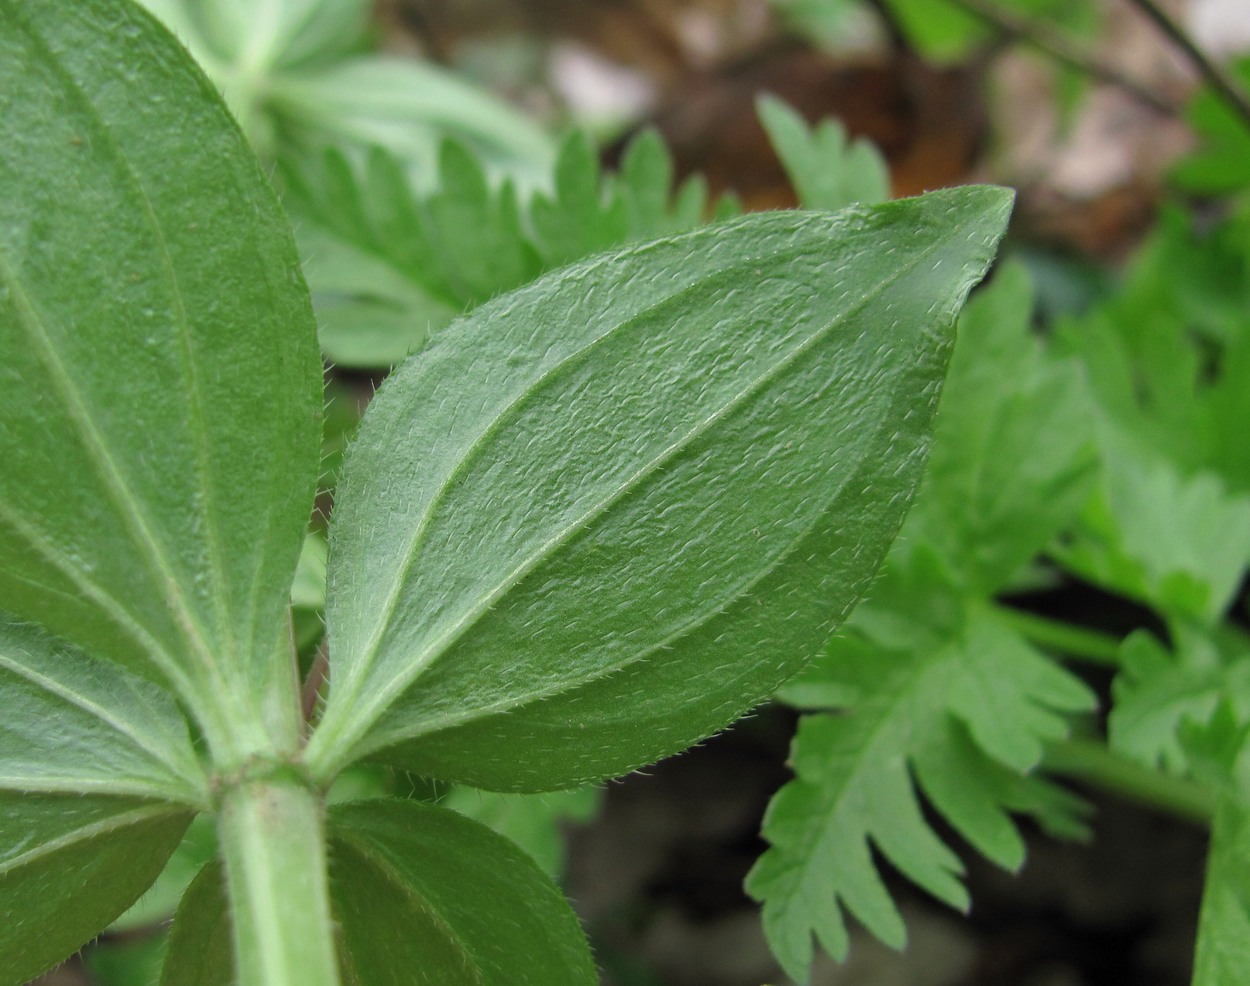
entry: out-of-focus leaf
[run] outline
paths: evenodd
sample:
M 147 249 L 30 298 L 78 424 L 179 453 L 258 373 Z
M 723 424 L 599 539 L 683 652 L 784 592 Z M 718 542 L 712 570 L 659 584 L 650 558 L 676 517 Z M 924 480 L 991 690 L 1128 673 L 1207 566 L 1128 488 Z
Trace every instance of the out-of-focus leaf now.
M 437 986 L 465 982 L 494 986 L 529 983 L 557 986 L 597 983 L 593 960 L 577 919 L 562 894 L 531 858 L 501 836 L 455 812 L 417 802 L 388 800 L 342 804 L 331 809 L 331 881 L 335 915 L 340 930 L 342 975 L 347 986 Z
M 898 548 L 903 551 L 916 544 L 935 545 L 948 565 L 975 593 L 986 597 L 1000 590 L 1079 513 L 1093 477 L 1094 449 L 1089 396 L 1074 362 L 1051 357 L 1029 330 L 1034 295 L 1024 268 L 1010 264 L 997 271 L 993 281 L 970 301 L 960 319 L 957 343 L 936 420 L 930 464 Z
M 834 211 L 856 204 L 876 204 L 890 198 L 890 179 L 885 159 L 871 143 L 862 139 L 850 140 L 841 124 L 829 118 L 810 128 L 799 114 L 779 99 L 768 95 L 757 98 L 757 111 L 773 146 L 781 160 L 796 192 L 800 205 L 805 208 Z
M 536 794 L 513 794 L 493 792 L 458 786 L 439 802 L 441 806 L 456 811 L 489 827 L 524 849 L 545 873 L 557 879 L 563 870 L 565 854 L 564 838 L 560 828 L 562 822 L 584 822 L 590 820 L 598 809 L 601 793 L 593 787 Z

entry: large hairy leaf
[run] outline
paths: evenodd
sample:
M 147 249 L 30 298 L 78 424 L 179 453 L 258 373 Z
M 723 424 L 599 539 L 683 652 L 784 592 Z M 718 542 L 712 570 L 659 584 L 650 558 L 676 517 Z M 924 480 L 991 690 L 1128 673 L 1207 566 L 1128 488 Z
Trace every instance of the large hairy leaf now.
M 191 748 L 184 721 L 170 697 L 159 688 L 111 665 L 93 661 L 36 628 L 0 618 L 0 793 L 0 971 L 0 984 L 20 984 L 66 957 L 125 910 L 154 879 L 177 844 L 194 810 L 207 800 L 206 785 Z
M 6 609 L 43 623 L 68 640 L 174 687 L 197 714 L 215 746 L 248 734 L 242 716 L 271 692 L 266 677 L 291 673 L 275 656 L 284 645 L 287 593 L 316 483 L 321 376 L 311 313 L 290 234 L 276 201 L 224 105 L 181 47 L 145 13 L 125 3 L 97 1 L 0 0 L 0 112 L 7 136 L 0 150 L 0 435 L 6 458 L 0 474 L 0 596 Z
M 1009 193 L 993 188 L 964 188 L 836 216 L 784 214 L 754 216 L 584 262 L 475 310 L 392 376 L 371 407 L 344 469 L 333 526 L 327 611 L 333 666 L 327 710 L 308 752 L 313 768 L 328 775 L 353 758 L 371 754 L 430 775 L 497 789 L 554 789 L 623 771 L 683 748 L 738 716 L 806 662 L 857 599 L 896 533 L 917 480 L 957 309 L 988 263 L 1011 206 Z

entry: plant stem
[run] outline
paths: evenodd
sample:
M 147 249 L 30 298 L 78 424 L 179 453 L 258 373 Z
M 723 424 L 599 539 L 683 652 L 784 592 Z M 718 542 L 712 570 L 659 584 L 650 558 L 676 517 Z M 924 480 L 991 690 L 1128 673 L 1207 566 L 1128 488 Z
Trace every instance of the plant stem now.
M 1099 60 L 1076 44 L 1062 33 L 1041 22 L 1021 17 L 1003 8 L 992 0 L 949 0 L 953 5 L 978 18 L 995 28 L 1008 38 L 1032 46 L 1056 61 L 1099 81 L 1122 89 L 1144 104 L 1161 113 L 1172 116 L 1177 115 L 1179 108 L 1140 82 Z
M 245 779 L 224 792 L 217 822 L 233 922 L 238 986 L 339 986 L 329 899 L 324 823 L 324 798 L 295 769 L 279 765 L 265 775 Z
M 1179 817 L 1205 825 L 1210 823 L 1215 809 L 1215 799 L 1211 792 L 1196 782 L 1166 774 L 1111 751 L 1101 740 L 1073 739 L 1051 744 L 1047 747 L 1043 762 L 1045 770 L 1092 783 L 1103 789 L 1148 806 L 1161 809 Z
M 1231 74 L 1201 50 L 1191 37 L 1153 0 L 1130 0 L 1186 57 L 1190 63 L 1232 110 L 1250 127 L 1250 100 Z
M 997 615 L 1030 641 L 1038 645 L 1087 662 L 1117 667 L 1120 659 L 1120 639 L 1114 636 L 1023 611 L 1007 606 L 997 606 L 994 611 Z

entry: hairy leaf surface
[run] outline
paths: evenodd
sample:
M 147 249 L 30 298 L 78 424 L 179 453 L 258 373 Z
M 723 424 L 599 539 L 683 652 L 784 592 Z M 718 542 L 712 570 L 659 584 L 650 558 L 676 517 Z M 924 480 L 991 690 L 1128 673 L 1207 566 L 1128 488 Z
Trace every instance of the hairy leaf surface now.
M 529 983 L 557 986 L 597 983 L 593 961 L 577 920 L 560 891 L 526 854 L 496 833 L 451 811 L 411 801 L 368 801 L 342 804 L 330 810 L 331 877 L 336 919 L 340 925 L 344 979 L 347 986 L 437 986 L 461 982 L 495 986 Z
M 991 188 L 964 188 L 836 216 L 781 214 L 755 216 L 587 261 L 477 309 L 393 375 L 373 403 L 344 470 L 332 531 L 327 618 L 334 662 L 328 708 L 308 752 L 315 769 L 329 772 L 362 755 L 380 756 L 421 773 L 497 789 L 555 789 L 618 773 L 690 745 L 742 713 L 809 659 L 857 599 L 898 529 L 919 472 L 956 312 L 988 263 L 1010 207 L 1009 193 Z
M 133 797 L 67 794 L 16 794 L 5 791 L 0 792 L 0 929 L 0 986 L 20 986 L 73 953 L 127 909 L 156 878 L 194 814 L 184 806 Z
M 0 615 L 0 708 L 5 709 L 0 725 L 0 790 L 17 793 L 104 793 L 165 799 L 196 806 L 206 802 L 206 781 L 190 742 L 185 721 L 168 692 L 111 664 L 93 660 L 34 626 Z
M 226 108 L 180 46 L 143 11 L 121 3 L 3 0 L 0 4 L 0 110 L 10 137 L 0 150 L 0 441 L 7 453 L 0 475 L 0 592 L 6 609 L 40 622 L 90 651 L 172 685 L 193 710 L 233 701 L 247 709 L 269 674 L 288 671 L 273 659 L 284 642 L 287 593 L 316 482 L 321 375 L 311 315 L 290 234 L 277 203 Z M 222 740 L 224 714 L 201 716 L 212 740 Z
M 162 969 L 161 986 L 232 986 L 235 980 L 235 965 L 232 923 L 228 906 L 224 872 L 220 862 L 213 860 L 204 866 L 188 887 L 178 907 L 171 930 L 167 955 Z
M 1245 798 L 1229 794 L 1221 801 L 1213 823 L 1200 915 L 1192 986 L 1235 986 L 1244 981 L 1246 970 L 1250 965 L 1250 807 Z
M 206 784 L 190 743 L 185 722 L 170 696 L 160 688 L 109 663 L 93 661 L 34 626 L 0 617 L 0 834 L 0 978 L 0 983 L 22 983 L 69 955 L 129 907 L 159 873 L 197 807 L 207 801 Z

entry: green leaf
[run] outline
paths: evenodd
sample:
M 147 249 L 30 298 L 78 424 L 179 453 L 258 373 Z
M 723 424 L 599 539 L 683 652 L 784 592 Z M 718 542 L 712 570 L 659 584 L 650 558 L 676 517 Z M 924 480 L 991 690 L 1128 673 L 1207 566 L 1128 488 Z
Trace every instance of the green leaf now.
M 810 129 L 801 116 L 781 100 L 765 94 L 757 98 L 757 111 L 773 146 L 781 160 L 797 194 L 800 205 L 805 208 L 834 211 L 856 204 L 875 204 L 890 199 L 890 178 L 885 159 L 871 143 L 863 139 L 849 140 L 843 126 L 835 120 L 827 119 Z
M 1146 631 L 1137 631 L 1122 644 L 1121 671 L 1114 684 L 1114 704 L 1107 722 L 1110 746 L 1144 763 L 1179 775 L 1189 771 L 1189 758 L 1182 740 L 1185 724 L 1207 724 L 1221 705 L 1230 702 L 1239 719 L 1250 722 L 1250 638 L 1232 627 L 1211 629 L 1174 623 L 1175 653 L 1170 652 Z
M 226 892 L 224 872 L 220 862 L 213 860 L 201 869 L 184 894 L 175 916 L 161 978 L 161 986 L 232 986 L 235 981 L 234 939 Z
M 169 859 L 161 874 L 135 905 L 110 926 L 109 930 L 112 935 L 124 935 L 128 932 L 137 932 L 141 935 L 148 934 L 168 921 L 175 913 L 189 886 L 206 864 L 216 857 L 218 845 L 213 826 L 213 819 L 207 815 L 199 815 L 192 821 L 179 845 Z
M 407 166 L 431 175 L 440 141 L 449 135 L 469 144 L 515 175 L 541 176 L 554 158 L 552 143 L 540 128 L 508 105 L 442 67 L 413 59 L 364 54 L 372 4 L 359 0 L 142 0 L 187 46 L 220 89 L 259 154 L 284 159 L 318 153 L 328 144 L 359 151 L 377 144 L 400 156 Z
M 317 479 L 321 372 L 308 302 L 286 221 L 242 137 L 210 85 L 174 40 L 142 11 L 122 2 L 0 1 L 0 110 L 9 138 L 0 150 L 0 391 L 0 442 L 7 451 L 0 477 L 0 593 L 8 610 L 39 622 L 86 649 L 168 684 L 194 712 L 215 750 L 254 748 L 272 741 L 259 732 L 267 704 L 284 688 L 287 594 Z M 267 722 L 274 742 L 294 741 L 295 722 Z
M 344 469 L 332 529 L 327 620 L 335 654 L 328 705 L 307 756 L 322 777 L 363 756 L 379 757 L 422 774 L 494 789 L 552 790 L 616 774 L 683 748 L 742 714 L 810 658 L 863 591 L 897 530 L 917 479 L 956 312 L 989 261 L 1010 209 L 1009 192 L 973 186 L 836 216 L 809 214 L 758 215 L 588 261 L 477 309 L 393 375 L 370 407 Z
M 7 917 L 0 927 L 0 984 L 21 984 L 63 959 L 120 915 L 154 881 L 196 809 L 207 801 L 207 783 L 190 744 L 185 723 L 171 697 L 156 686 L 107 663 L 92 660 L 35 627 L 0 616 L 0 707 L 5 710 L 0 729 L 0 909 Z
M 1222 799 L 1213 824 L 1199 922 L 1193 981 L 1193 986 L 1235 986 L 1244 981 L 1245 971 L 1250 963 L 1250 807 L 1245 798 L 1229 794 Z
M 1033 813 L 1054 831 L 1080 831 L 1072 798 L 1033 775 L 1045 743 L 1067 735 L 1066 713 L 1091 709 L 1095 700 L 1086 686 L 1029 645 L 984 605 L 964 602 L 934 567 L 902 571 L 895 565 L 871 598 L 856 611 L 852 631 L 834 639 L 827 654 L 781 693 L 788 700 L 845 710 L 841 714 L 804 716 L 791 755 L 796 776 L 770 803 L 763 830 L 771 845 L 747 878 L 747 891 L 764 904 L 765 929 L 775 954 L 792 978 L 806 982 L 812 958 L 812 936 L 839 961 L 850 946 L 841 909 L 850 911 L 876 936 L 896 948 L 905 944 L 905 928 L 872 859 L 872 846 L 908 878 L 953 907 L 967 906 L 962 864 L 923 817 L 916 785 L 955 831 L 995 863 L 1014 870 L 1023 860 L 1024 846 L 1008 812 Z
M 193 814 L 183 806 L 126 796 L 62 794 L 16 794 L 0 791 L 0 908 L 7 917 L 0 929 L 0 986 L 20 986 L 70 955 L 124 912 L 151 884 L 178 843 Z
M 171 696 L 160 688 L 105 662 L 95 661 L 38 628 L 0 615 L 0 707 L 6 711 L 0 727 L 0 790 L 12 793 L 71 794 L 103 793 L 166 800 L 197 807 L 207 804 L 207 781 L 193 751 L 185 722 Z
M 1224 196 L 1250 187 L 1250 136 L 1244 118 L 1208 85 L 1197 92 L 1187 108 L 1187 116 L 1192 126 L 1203 141 L 1199 149 L 1187 156 L 1172 170 L 1171 179 L 1187 191 L 1208 196 Z M 1250 81 L 1250 58 L 1243 57 L 1235 67 L 1235 78 L 1239 76 L 1243 85 Z
M 548 984 L 595 983 L 594 966 L 579 924 L 564 898 L 538 864 L 507 839 L 453 811 L 416 802 L 387 799 L 333 805 L 330 812 L 330 875 L 338 938 L 337 945 L 345 986 L 403 986 L 468 982 L 504 986 L 518 981 Z M 234 946 L 222 868 L 215 860 L 202 869 L 184 895 L 174 921 L 161 986 L 231 986 L 234 980 Z M 572 806 L 567 796 L 558 796 L 553 802 Z
M 1250 305 L 1250 216 L 1243 210 L 1211 230 L 1198 230 L 1193 219 L 1175 209 L 1164 213 L 1154 234 L 1135 258 L 1121 288 L 1085 316 L 1060 325 L 1055 341 L 1086 363 L 1090 385 L 1105 416 L 1138 446 L 1171 462 L 1185 479 L 1207 469 L 1216 471 L 1233 492 L 1250 493 L 1250 431 L 1242 426 L 1250 407 L 1250 320 L 1244 316 Z
M 373 147 L 362 170 L 340 152 L 329 149 L 315 162 L 285 167 L 286 202 L 296 220 L 300 244 L 319 317 L 321 346 L 330 360 L 348 366 L 383 366 L 399 362 L 458 314 L 529 281 L 543 271 L 627 241 L 680 231 L 701 224 L 707 198 L 706 183 L 694 178 L 673 192 L 673 165 L 666 148 L 655 133 L 643 133 L 627 147 L 618 177 L 602 174 L 592 146 L 583 134 L 573 133 L 564 141 L 552 180 L 554 195 L 536 194 L 522 204 L 512 183 L 493 184 L 475 152 L 450 140 L 442 145 L 435 191 L 419 192 L 398 157 Z
M 1088 504 L 1077 529 L 1054 554 L 1067 568 L 1089 581 L 1147 603 L 1176 618 L 1212 624 L 1227 610 L 1250 564 L 1250 495 L 1230 495 L 1220 477 L 1208 470 L 1186 479 L 1174 466 L 1110 425 L 1099 428 L 1103 473 L 1096 497 Z
M 456 811 L 487 826 L 519 846 L 549 875 L 557 879 L 564 869 L 565 849 L 561 823 L 589 821 L 597 811 L 600 799 L 598 789 L 591 787 L 539 794 L 515 794 L 492 792 L 457 785 L 439 803 L 442 807 Z
M 489 986 L 508 986 L 515 983 L 588 984 L 597 982 L 593 961 L 578 922 L 561 893 L 529 857 L 498 834 L 453 812 L 417 802 L 389 800 L 343 804 L 331 809 L 331 881 L 342 944 L 343 977 L 347 986 L 413 986 L 471 982 Z
M 906 523 L 900 549 L 923 543 L 936 547 L 948 565 L 975 591 L 987 597 L 1002 588 L 1079 513 L 1093 477 L 1093 433 L 1088 395 L 1073 361 L 1052 359 L 1029 330 L 1034 296 L 1025 268 L 1009 264 L 997 271 L 992 282 L 974 296 L 961 315 L 957 342 L 938 411 L 930 463 L 915 506 Z

